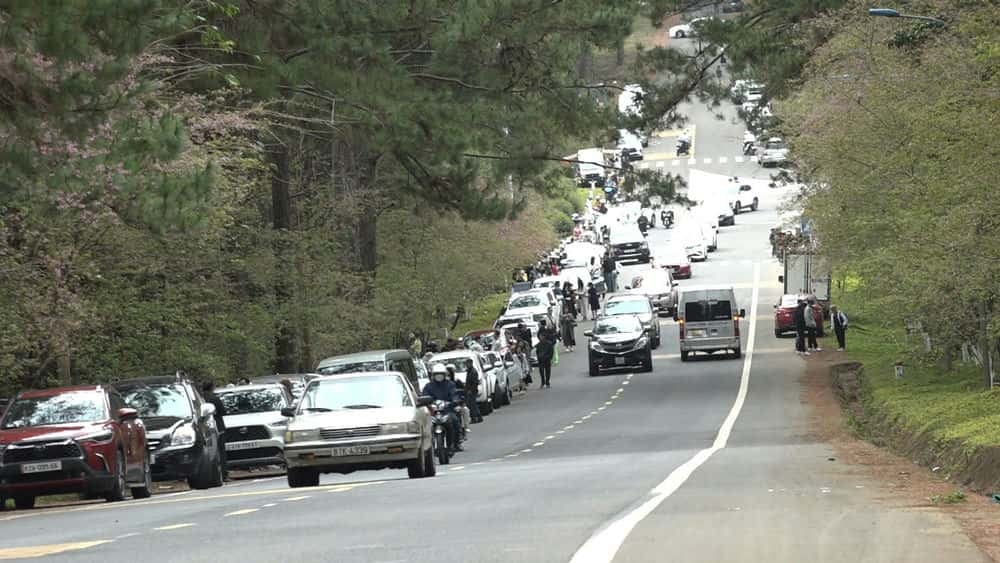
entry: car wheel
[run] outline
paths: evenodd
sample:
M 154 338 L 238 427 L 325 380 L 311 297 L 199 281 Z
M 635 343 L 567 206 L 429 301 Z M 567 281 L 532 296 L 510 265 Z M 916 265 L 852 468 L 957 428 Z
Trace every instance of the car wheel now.
M 503 405 L 501 393 L 501 389 L 497 386 L 494 391 L 491 402 L 494 409 L 499 409 Z
M 739 347 L 734 350 L 733 357 L 733 359 L 738 359 L 742 358 L 742 352 L 741 347 Z
M 416 459 L 410 461 L 407 465 L 408 477 L 412 479 L 433 476 L 436 472 L 434 465 L 434 458 L 432 454 L 432 449 L 424 450 L 419 448 Z
M 189 487 L 193 489 L 207 489 L 213 486 L 212 484 L 214 465 L 210 461 L 210 456 L 207 449 L 203 449 L 197 468 L 196 473 L 188 478 Z
M 510 405 L 512 400 L 513 392 L 508 378 L 503 397 L 503 405 Z
M 126 475 L 125 458 L 124 453 L 120 450 L 116 450 L 115 471 L 114 480 L 112 484 L 112 488 L 105 494 L 105 499 L 109 502 L 115 502 L 124 500 L 125 496 L 126 482 Z
M 658 334 L 657 335 L 652 343 L 652 349 L 659 349 L 659 348 L 661 344 L 661 336 L 662 335 Z
M 289 487 L 293 488 L 308 487 L 314 487 L 319 485 L 320 473 L 316 470 L 305 468 L 288 468 L 287 473 L 287 480 Z
M 493 405 L 491 399 L 483 403 L 480 403 L 480 411 L 483 416 L 489 416 L 493 411 Z
M 741 204 L 738 200 L 733 207 L 733 211 L 734 215 L 736 215 L 740 214 L 742 209 Z
M 686 36 L 685 35 L 684 31 L 680 30 L 678 30 L 675 34 L 675 38 L 683 38 Z
M 446 443 L 444 434 L 443 432 L 439 434 L 435 434 L 434 443 L 434 450 L 438 458 L 439 465 L 448 465 L 450 458 L 449 451 Z
M 653 371 L 653 366 L 651 350 L 647 350 L 646 355 L 642 363 L 642 371 L 647 373 Z
M 152 483 L 151 470 L 148 453 L 144 454 L 143 469 L 143 482 L 141 486 L 131 488 L 131 496 L 135 499 L 143 499 L 151 497 Z
M 751 209 L 753 211 L 757 211 L 758 207 L 758 198 L 755 197 L 752 202 Z
M 783 331 L 777 328 L 774 329 L 774 334 L 776 338 L 781 338 L 783 334 Z
M 32 509 L 35 505 L 36 497 L 33 495 L 17 495 L 13 497 L 16 509 Z
M 680 353 L 680 357 L 682 362 L 687 362 L 689 359 L 689 352 L 687 351 L 681 351 Z
M 425 464 L 425 477 L 434 477 L 436 474 L 436 463 L 435 461 L 433 447 L 427 449 L 424 453 L 425 459 L 426 459 Z
M 209 483 L 209 488 L 220 487 L 224 485 L 224 470 L 221 458 L 217 458 L 216 462 L 211 467 L 212 474 L 211 475 L 211 479 Z

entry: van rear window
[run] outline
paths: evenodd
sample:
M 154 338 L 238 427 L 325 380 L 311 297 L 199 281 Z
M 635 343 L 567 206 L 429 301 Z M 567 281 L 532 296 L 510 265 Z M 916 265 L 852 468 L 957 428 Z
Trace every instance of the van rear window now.
M 700 322 L 724 320 L 732 320 L 732 310 L 730 301 L 702 300 L 700 301 L 689 302 L 685 304 L 685 322 Z

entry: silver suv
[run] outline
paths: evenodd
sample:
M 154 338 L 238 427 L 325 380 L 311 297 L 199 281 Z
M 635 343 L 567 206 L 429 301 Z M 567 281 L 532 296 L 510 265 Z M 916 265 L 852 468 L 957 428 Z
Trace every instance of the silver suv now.
M 287 424 L 287 418 L 281 414 L 281 410 L 292 405 L 292 397 L 282 384 L 263 384 L 261 385 L 248 385 L 216 389 L 216 395 L 222 400 L 226 413 L 224 420 L 226 426 L 225 437 L 226 463 L 228 469 L 257 467 L 275 465 L 284 465 L 284 434 Z

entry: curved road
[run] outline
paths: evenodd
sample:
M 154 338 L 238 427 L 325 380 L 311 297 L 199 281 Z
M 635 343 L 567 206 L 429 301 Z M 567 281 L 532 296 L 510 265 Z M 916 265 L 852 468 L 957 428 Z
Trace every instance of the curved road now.
M 779 299 L 778 264 L 769 257 L 767 231 L 777 218 L 778 190 L 766 190 L 761 211 L 738 216 L 736 226 L 723 228 L 717 251 L 680 284 L 732 284 L 742 307 L 757 314 L 743 323 L 745 359 L 709 358 L 682 364 L 679 360 L 676 325 L 669 319 L 662 320 L 663 344 L 654 357 L 654 372 L 587 377 L 585 323 L 578 327 L 578 350 L 562 356 L 550 389 L 534 389 L 474 427 L 468 448 L 432 479 L 408 480 L 404 471 L 363 472 L 345 476 L 324 476 L 320 487 L 288 490 L 283 477 L 236 482 L 219 489 L 158 496 L 146 500 L 0 513 L 0 559 L 41 556 L 53 561 L 93 562 L 141 560 L 145 563 L 202 561 L 473 562 L 664 562 L 986 562 L 951 520 L 934 511 L 914 511 L 880 505 L 866 479 L 831 461 L 831 447 L 806 439 L 810 414 L 800 400 L 799 379 L 805 364 L 792 353 L 792 341 L 773 337 L 771 307 Z M 664 170 L 687 175 L 691 169 L 728 176 L 766 178 L 769 174 L 750 162 L 736 162 L 743 128 L 729 120 L 717 121 L 703 108 L 687 107 L 697 128 L 696 163 L 665 161 Z M 655 228 L 648 237 L 652 246 L 667 244 L 671 231 Z M 672 152 L 672 138 L 656 139 L 648 154 Z

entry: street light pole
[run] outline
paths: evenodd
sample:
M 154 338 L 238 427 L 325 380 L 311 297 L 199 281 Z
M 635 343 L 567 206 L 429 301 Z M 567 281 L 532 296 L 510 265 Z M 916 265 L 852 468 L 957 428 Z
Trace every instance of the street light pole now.
M 912 19 L 930 22 L 941 26 L 945 26 L 946 22 L 937 18 L 925 16 L 906 14 L 901 13 L 894 9 L 884 8 L 873 8 L 868 10 L 869 16 L 891 17 L 898 18 Z

